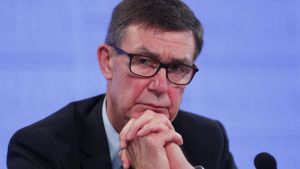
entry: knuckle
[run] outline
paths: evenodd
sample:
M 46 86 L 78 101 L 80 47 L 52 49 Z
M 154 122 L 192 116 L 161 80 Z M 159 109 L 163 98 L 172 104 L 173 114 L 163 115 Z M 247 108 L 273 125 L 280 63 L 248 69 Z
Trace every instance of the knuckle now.
M 149 124 L 145 124 L 142 129 L 142 130 L 147 131 L 151 128 Z
M 148 143 L 155 143 L 156 141 L 154 140 L 156 140 L 151 133 L 150 135 L 149 135 L 145 137 L 144 136 L 144 140 Z
M 146 110 L 144 113 L 144 114 L 149 116 L 152 117 L 156 114 L 151 110 Z
M 169 128 L 164 124 L 160 123 L 159 127 L 164 130 L 168 130 Z
M 161 119 L 164 120 L 168 119 L 167 118 L 165 115 L 158 113 L 156 113 L 156 116 Z

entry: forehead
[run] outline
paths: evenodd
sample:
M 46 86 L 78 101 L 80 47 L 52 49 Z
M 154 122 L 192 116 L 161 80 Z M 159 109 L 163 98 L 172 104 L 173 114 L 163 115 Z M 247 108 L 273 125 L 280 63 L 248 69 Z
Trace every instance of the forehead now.
M 166 31 L 158 29 L 152 28 L 147 27 L 139 25 L 130 25 L 125 31 L 122 38 L 120 45 L 121 48 L 131 53 L 136 52 L 149 52 L 154 54 L 158 56 L 160 60 L 168 62 L 174 60 L 186 60 L 187 63 L 191 63 L 194 61 L 195 41 L 193 35 L 191 31 Z

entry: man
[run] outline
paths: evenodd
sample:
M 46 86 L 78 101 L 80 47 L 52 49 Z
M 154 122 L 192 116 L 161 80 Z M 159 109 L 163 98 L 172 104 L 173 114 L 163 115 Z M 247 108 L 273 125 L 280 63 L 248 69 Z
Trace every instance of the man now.
M 219 122 L 179 110 L 179 108 L 184 90 L 198 70 L 194 63 L 202 47 L 202 26 L 191 10 L 182 2 L 178 0 L 123 0 L 113 11 L 111 22 L 107 34 L 106 43 L 101 45 L 98 50 L 98 60 L 102 73 L 107 81 L 107 94 L 72 103 L 46 118 L 32 125 L 18 131 L 12 138 L 9 145 L 7 164 L 9 169 L 71 169 L 122 168 L 152 169 L 156 168 L 163 169 L 187 169 L 195 167 L 209 169 L 232 169 L 236 167 L 228 147 L 227 137 L 223 127 Z

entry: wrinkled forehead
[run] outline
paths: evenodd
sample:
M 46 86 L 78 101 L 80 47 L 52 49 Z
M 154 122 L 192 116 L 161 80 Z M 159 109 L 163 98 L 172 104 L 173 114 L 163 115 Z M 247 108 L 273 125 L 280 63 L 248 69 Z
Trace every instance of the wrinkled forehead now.
M 192 31 L 185 30 L 181 31 L 176 31 L 164 29 L 155 28 L 143 25 L 130 25 L 123 33 L 122 38 L 120 42 L 120 46 L 126 50 L 131 50 L 128 52 L 140 52 L 150 54 L 156 56 L 161 60 L 171 61 L 178 60 L 184 61 L 186 63 L 190 63 L 194 62 L 195 46 L 195 40 Z

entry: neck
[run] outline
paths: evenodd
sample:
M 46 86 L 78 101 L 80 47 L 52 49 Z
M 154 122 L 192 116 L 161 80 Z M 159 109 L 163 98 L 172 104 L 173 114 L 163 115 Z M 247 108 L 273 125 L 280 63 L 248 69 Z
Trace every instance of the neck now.
M 119 134 L 120 132 L 125 125 L 126 123 L 123 116 L 124 116 L 121 112 L 116 110 L 116 107 L 118 106 L 114 106 L 114 104 L 110 95 L 109 92 L 106 92 L 106 109 L 108 118 L 110 122 L 114 128 Z

